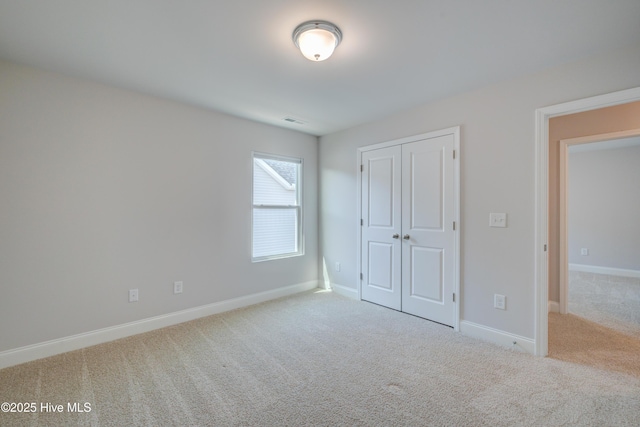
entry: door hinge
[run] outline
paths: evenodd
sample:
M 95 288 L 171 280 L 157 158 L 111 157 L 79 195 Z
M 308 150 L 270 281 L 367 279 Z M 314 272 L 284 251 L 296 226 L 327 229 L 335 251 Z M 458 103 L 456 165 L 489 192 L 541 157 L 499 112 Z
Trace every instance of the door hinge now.
M 453 302 L 457 301 L 456 300 L 456 295 L 457 294 L 453 293 Z
M 547 249 L 547 244 L 545 244 L 544 246 L 544 250 L 546 253 Z
M 453 225 L 453 229 L 455 232 L 456 228 L 456 223 L 454 220 Z
M 456 150 L 453 150 L 453 159 L 456 159 Z
M 363 273 L 360 273 L 360 280 L 363 280 Z
M 360 171 L 363 172 L 364 168 L 364 167 L 361 163 L 360 167 Z
M 364 225 L 363 220 L 364 219 L 361 219 L 360 224 L 362 227 Z

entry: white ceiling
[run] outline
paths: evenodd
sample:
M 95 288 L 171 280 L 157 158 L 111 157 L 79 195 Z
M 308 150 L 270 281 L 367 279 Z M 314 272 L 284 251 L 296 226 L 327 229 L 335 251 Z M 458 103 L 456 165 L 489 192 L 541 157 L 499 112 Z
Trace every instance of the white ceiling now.
M 320 136 L 370 121 L 410 107 L 598 53 L 640 43 L 640 0 L 543 0 L 527 1 L 497 0 L 234 0 L 0 0 L 0 58 L 93 80 Z M 313 19 L 330 20 L 340 27 L 345 37 L 332 58 L 316 64 L 305 59 L 291 42 L 291 32 L 301 22 Z M 282 119 L 290 115 L 306 124 L 291 124 Z

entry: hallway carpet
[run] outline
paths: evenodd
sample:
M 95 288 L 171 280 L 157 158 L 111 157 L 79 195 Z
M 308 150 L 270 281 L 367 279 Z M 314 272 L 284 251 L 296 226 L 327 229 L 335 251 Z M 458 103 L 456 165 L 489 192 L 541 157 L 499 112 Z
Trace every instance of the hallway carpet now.
M 574 271 L 569 271 L 569 314 L 549 313 L 549 356 L 557 359 L 594 367 L 622 372 L 640 377 L 640 279 Z

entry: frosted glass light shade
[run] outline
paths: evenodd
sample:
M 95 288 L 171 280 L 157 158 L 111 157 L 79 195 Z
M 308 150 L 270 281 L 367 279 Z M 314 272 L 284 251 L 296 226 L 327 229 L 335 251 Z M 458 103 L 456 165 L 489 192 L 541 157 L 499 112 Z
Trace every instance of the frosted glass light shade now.
M 336 46 L 336 40 L 334 35 L 326 30 L 318 29 L 313 29 L 305 32 L 300 35 L 298 41 L 302 54 L 309 60 L 321 61 L 326 59 L 331 56 Z
M 293 37 L 294 44 L 300 48 L 302 54 L 308 59 L 312 61 L 322 61 L 330 57 L 342 39 L 342 35 L 339 29 L 335 25 L 325 21 L 309 21 L 300 25 L 294 30 Z

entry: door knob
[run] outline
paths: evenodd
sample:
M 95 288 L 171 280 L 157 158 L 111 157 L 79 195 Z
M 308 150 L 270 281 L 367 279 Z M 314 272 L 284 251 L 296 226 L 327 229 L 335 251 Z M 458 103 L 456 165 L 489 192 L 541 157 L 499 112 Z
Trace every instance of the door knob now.
M 397 239 L 399 238 L 399 234 L 395 233 L 397 234 L 393 234 L 393 239 Z
M 410 239 L 410 235 L 409 234 L 405 234 L 403 237 L 403 239 L 408 240 Z

